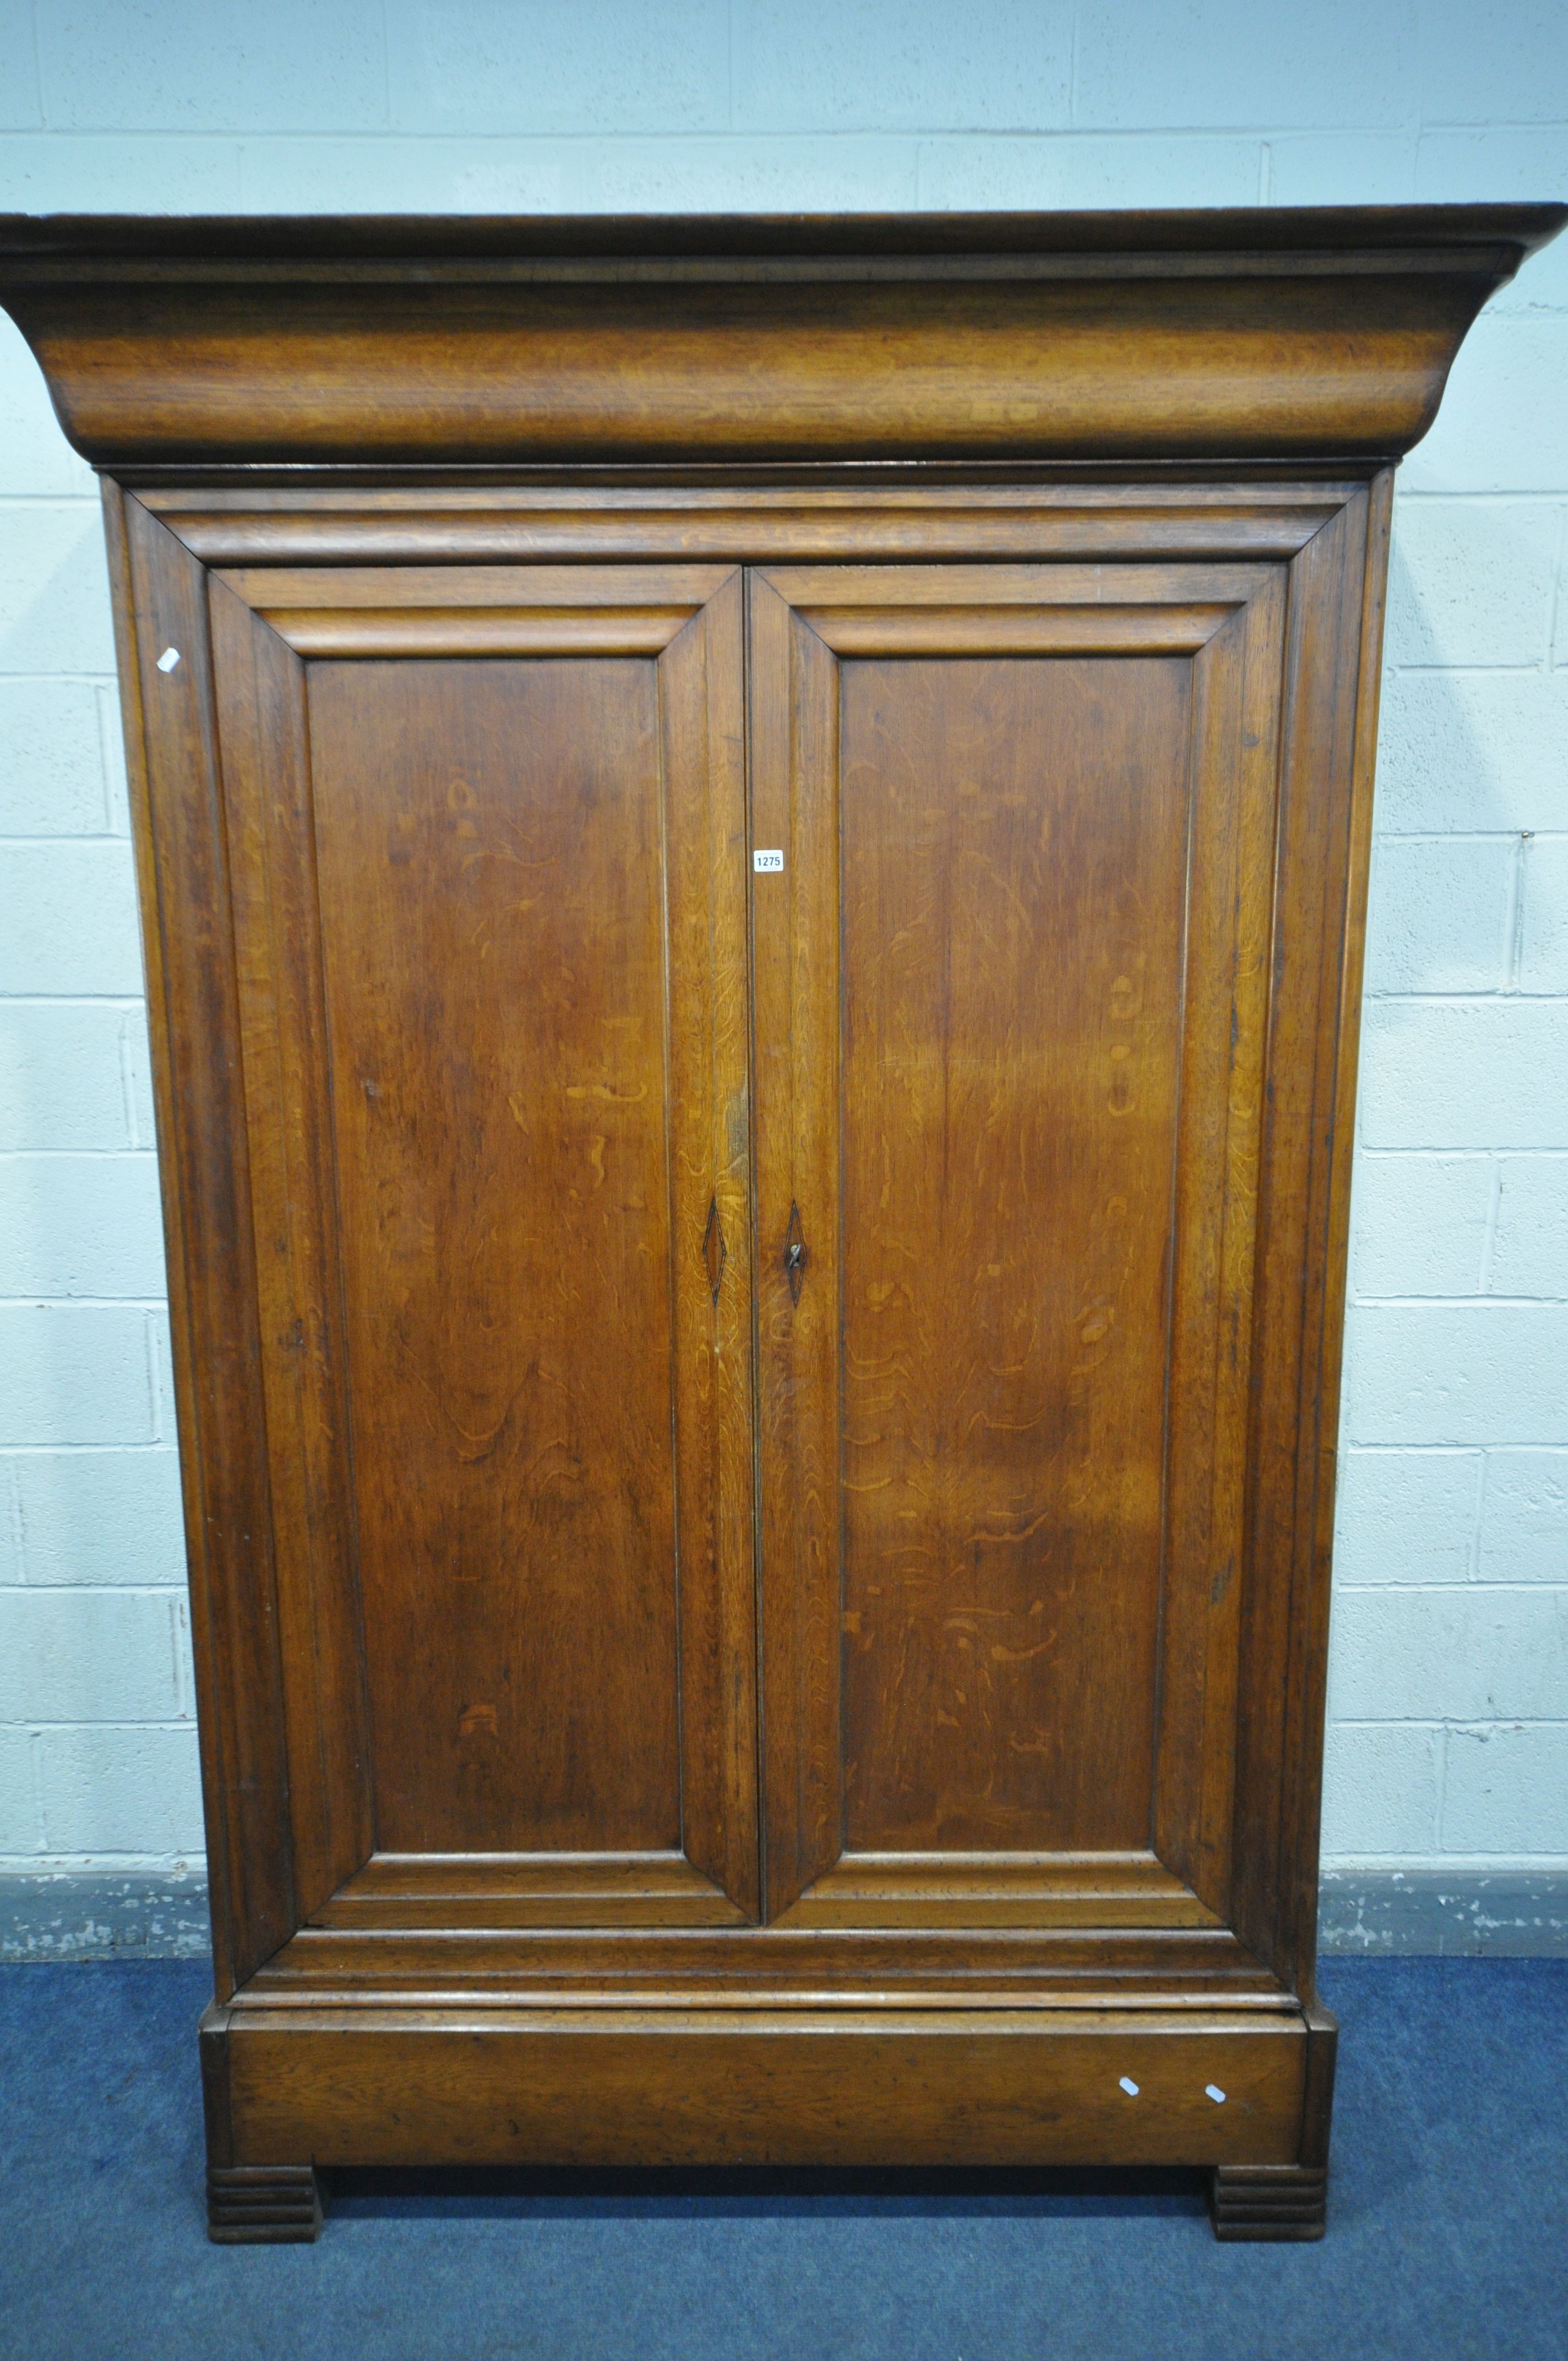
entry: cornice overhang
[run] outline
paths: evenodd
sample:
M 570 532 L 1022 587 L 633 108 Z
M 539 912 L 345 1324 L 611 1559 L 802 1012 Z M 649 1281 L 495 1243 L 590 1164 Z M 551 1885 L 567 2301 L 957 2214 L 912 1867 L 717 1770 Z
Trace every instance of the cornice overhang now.
M 82 455 L 110 470 L 149 467 L 941 460 L 1293 461 L 1398 458 L 1428 430 L 1462 337 L 1486 298 L 1568 220 L 1568 206 L 1511 204 L 1147 213 L 543 219 L 0 217 L 0 295 L 39 358 L 65 432 Z

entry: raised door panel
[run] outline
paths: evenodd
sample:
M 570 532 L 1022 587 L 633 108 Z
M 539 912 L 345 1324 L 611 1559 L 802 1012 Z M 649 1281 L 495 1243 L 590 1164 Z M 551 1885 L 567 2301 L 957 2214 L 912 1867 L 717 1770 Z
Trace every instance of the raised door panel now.
M 393 1852 L 675 1850 L 681 1825 L 676 1734 L 675 1512 L 657 695 L 652 664 L 603 657 L 499 663 L 447 659 L 313 664 L 308 692 L 334 1092 L 333 1101 L 378 1847 Z
M 211 574 L 205 598 L 226 837 L 261 1353 L 253 1381 L 265 1419 L 297 1919 L 347 1926 L 730 1923 L 757 1908 L 740 581 L 730 568 L 363 568 Z M 149 540 L 151 563 L 190 563 Z
M 1253 1246 L 1267 977 L 1285 580 L 1280 567 L 1210 566 L 798 568 L 752 585 L 754 835 L 784 865 L 755 879 L 765 1814 L 769 1911 L 799 1924 L 1214 1925 L 1227 1894 Z

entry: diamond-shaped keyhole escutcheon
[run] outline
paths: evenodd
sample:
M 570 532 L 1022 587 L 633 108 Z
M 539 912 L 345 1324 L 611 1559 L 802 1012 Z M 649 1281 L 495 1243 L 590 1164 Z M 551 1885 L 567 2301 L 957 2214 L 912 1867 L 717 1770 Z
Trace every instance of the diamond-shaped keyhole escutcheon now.
M 703 1240 L 703 1254 L 712 1302 L 717 1306 L 727 1257 L 727 1250 L 715 1197 L 711 1202 Z

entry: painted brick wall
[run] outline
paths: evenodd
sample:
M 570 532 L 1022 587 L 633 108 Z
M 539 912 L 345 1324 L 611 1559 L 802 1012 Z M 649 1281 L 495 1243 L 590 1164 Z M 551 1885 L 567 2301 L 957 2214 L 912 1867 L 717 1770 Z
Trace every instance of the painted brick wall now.
M 1558 0 L 0 0 L 0 207 L 38 211 L 790 209 L 1288 203 L 1537 197 L 1568 193 L 1568 14 Z M 1568 1866 L 1568 249 L 1538 261 L 1480 322 L 1457 366 L 1439 428 L 1402 470 L 1397 512 L 1364 1061 L 1332 1665 L 1325 1854 L 1342 1863 Z M 0 1867 L 163 1867 L 199 1855 L 201 1833 L 145 1040 L 107 606 L 93 481 L 60 437 L 27 351 L 7 325 L 0 346 Z

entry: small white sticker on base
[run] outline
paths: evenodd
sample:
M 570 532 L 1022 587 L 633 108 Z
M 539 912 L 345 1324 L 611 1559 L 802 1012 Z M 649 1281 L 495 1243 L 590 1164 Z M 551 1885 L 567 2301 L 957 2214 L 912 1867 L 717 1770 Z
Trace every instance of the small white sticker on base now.
M 1130 2096 L 1139 2095 L 1139 2085 L 1128 2076 L 1124 2075 L 1120 2079 L 1119 2087 Z
M 171 646 L 166 649 L 157 661 L 157 667 L 161 673 L 170 673 L 177 666 L 181 660 L 181 652 Z
M 753 870 L 759 873 L 781 873 L 785 864 L 783 850 L 765 850 L 758 849 L 753 851 Z
M 1205 2086 L 1207 2096 L 1216 2103 L 1225 2103 L 1226 2096 L 1225 2092 L 1212 2082 Z

